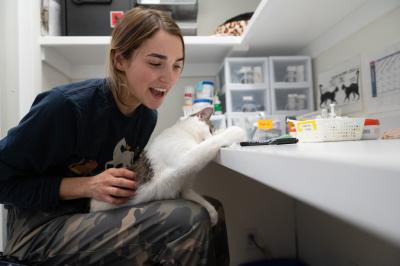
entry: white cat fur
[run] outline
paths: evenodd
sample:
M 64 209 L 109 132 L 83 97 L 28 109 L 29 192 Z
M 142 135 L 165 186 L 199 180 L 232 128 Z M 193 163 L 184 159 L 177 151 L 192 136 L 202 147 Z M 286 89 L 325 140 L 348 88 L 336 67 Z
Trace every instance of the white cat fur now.
M 209 213 L 212 224 L 215 225 L 218 219 L 218 216 L 215 208 L 191 188 L 194 180 L 195 174 L 207 165 L 217 154 L 220 148 L 244 140 L 245 134 L 241 128 L 237 127 L 230 127 L 215 134 L 211 135 L 208 125 L 196 116 L 178 121 L 175 125 L 165 130 L 159 135 L 154 140 L 147 148 L 147 156 L 151 163 L 154 175 L 150 181 L 141 185 L 136 191 L 136 195 L 126 205 L 133 205 L 154 200 L 171 199 L 180 197 L 196 202 L 205 208 Z M 91 200 L 91 211 L 98 211 L 121 207 L 102 202 L 95 200 Z

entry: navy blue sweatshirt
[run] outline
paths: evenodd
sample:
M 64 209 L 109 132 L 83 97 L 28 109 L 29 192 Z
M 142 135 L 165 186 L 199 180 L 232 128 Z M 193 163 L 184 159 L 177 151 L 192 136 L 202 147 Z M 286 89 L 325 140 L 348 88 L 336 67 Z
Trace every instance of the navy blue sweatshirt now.
M 119 111 L 105 79 L 79 82 L 61 86 L 40 94 L 36 98 L 29 112 L 20 122 L 18 126 L 10 130 L 5 138 L 0 141 L 0 203 L 20 208 L 39 209 L 51 209 L 63 204 L 59 197 L 59 189 L 62 178 L 70 176 L 88 176 L 97 174 L 110 167 L 118 167 L 123 164 L 122 159 L 128 158 L 133 159 L 137 157 L 146 145 L 156 124 L 157 112 L 140 105 L 130 117 L 125 116 Z

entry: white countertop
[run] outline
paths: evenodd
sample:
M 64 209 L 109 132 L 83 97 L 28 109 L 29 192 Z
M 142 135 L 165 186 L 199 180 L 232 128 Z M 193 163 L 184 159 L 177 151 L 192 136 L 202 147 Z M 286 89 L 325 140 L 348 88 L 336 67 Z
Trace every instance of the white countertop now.
M 280 145 L 222 148 L 217 159 L 218 163 L 247 176 L 277 190 L 363 228 L 390 241 L 400 245 L 400 140 L 364 140 L 356 141 L 313 143 L 303 143 L 284 145 Z

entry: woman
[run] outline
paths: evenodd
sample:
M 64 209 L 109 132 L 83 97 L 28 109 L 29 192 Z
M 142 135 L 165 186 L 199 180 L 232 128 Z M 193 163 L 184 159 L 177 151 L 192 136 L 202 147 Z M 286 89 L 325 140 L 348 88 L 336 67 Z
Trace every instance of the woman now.
M 206 211 L 194 203 L 179 199 L 146 203 L 133 207 L 124 207 L 105 212 L 88 213 L 89 199 L 95 199 L 117 205 L 124 204 L 135 195 L 135 173 L 119 167 L 126 159 L 135 159 L 145 146 L 156 124 L 157 114 L 155 110 L 160 106 L 166 95 L 180 77 L 184 62 L 184 43 L 179 28 L 167 15 L 155 10 L 136 8 L 126 13 L 113 32 L 109 57 L 109 78 L 104 80 L 90 80 L 61 86 L 39 95 L 35 100 L 31 109 L 16 128 L 12 129 L 0 143 L 0 201 L 8 207 L 8 234 L 5 254 L 16 257 L 28 263 L 43 265 L 229 265 L 225 225 L 221 205 L 211 200 L 220 211 L 220 223 L 212 228 Z

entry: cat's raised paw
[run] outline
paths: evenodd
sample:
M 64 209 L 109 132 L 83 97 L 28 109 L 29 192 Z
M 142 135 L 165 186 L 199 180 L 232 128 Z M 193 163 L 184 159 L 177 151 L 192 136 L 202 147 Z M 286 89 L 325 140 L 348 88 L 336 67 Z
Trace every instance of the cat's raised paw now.
M 241 141 L 244 141 L 246 137 L 246 135 L 245 131 L 241 128 L 236 126 L 232 126 L 232 127 L 227 128 L 224 133 L 224 146 L 229 146 L 233 144 L 233 143 L 237 143 Z

